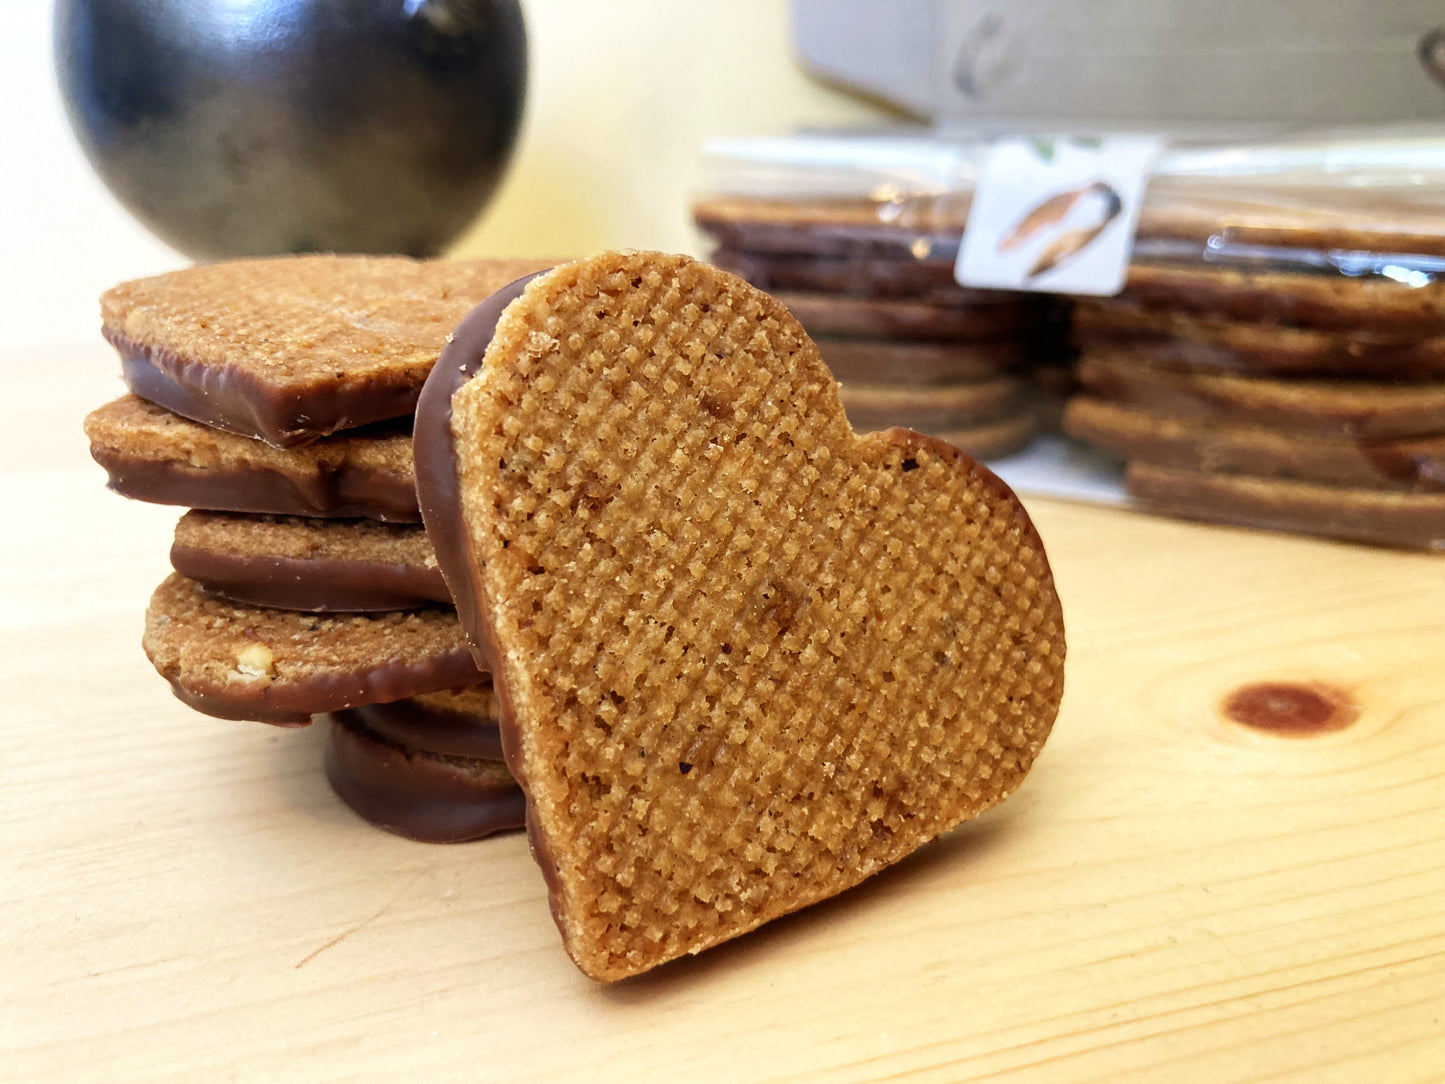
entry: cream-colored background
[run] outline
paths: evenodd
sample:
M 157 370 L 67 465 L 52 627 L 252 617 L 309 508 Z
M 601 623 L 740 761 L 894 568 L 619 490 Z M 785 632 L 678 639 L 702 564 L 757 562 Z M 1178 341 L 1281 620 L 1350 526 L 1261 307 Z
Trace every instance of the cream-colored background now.
M 786 0 L 739 0 L 678 3 L 674 0 L 524 0 L 531 45 L 531 80 L 522 140 L 509 177 L 486 215 L 455 249 L 463 255 L 575 254 L 619 245 L 693 251 L 699 246 L 686 216 L 701 144 L 706 137 L 780 133 L 805 125 L 872 124 L 888 118 L 879 109 L 810 81 L 793 63 Z M 53 77 L 50 4 L 6 0 L 6 35 L 0 35 L 0 120 L 6 139 L 0 170 L 0 223 L 7 259 L 0 262 L 0 347 L 33 349 L 90 341 L 96 331 L 95 295 L 115 281 L 182 265 L 185 259 L 150 236 L 112 199 L 90 170 L 69 132 Z

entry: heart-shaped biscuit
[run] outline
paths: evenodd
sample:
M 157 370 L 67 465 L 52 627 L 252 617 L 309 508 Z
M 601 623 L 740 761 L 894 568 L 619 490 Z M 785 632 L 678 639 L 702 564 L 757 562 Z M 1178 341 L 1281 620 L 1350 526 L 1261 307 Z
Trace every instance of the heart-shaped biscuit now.
M 819 351 L 781 304 L 733 275 L 680 256 L 613 253 L 556 268 L 489 299 L 460 325 L 423 394 L 415 430 L 419 493 L 429 533 L 476 650 L 492 664 L 508 761 L 527 793 L 529 827 L 567 950 L 587 975 L 614 981 L 715 944 L 853 885 L 1014 791 L 1045 741 L 1062 696 L 1063 620 L 1042 544 L 1015 496 L 989 472 L 948 445 L 905 430 L 854 436 Z

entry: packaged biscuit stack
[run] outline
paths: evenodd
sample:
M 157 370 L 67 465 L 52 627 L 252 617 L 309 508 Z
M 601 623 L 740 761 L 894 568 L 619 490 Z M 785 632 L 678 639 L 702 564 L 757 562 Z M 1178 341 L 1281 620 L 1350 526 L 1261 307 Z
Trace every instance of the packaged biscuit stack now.
M 1429 140 L 1279 148 L 1215 153 L 1221 176 L 1162 176 L 1152 183 L 1124 292 L 1115 298 L 1078 300 L 1073 311 L 1081 390 L 1069 403 L 1064 421 L 1067 432 L 1127 461 L 1125 486 L 1132 497 L 1150 509 L 1179 516 L 1426 550 L 1445 551 L 1445 266 L 1445 149 Z
M 1010 292 L 966 289 L 954 280 L 957 239 L 954 159 L 931 143 L 900 140 L 801 139 L 713 144 L 706 161 L 708 192 L 694 203 L 694 219 L 715 246 L 710 259 L 779 297 L 807 329 L 839 381 L 849 420 L 859 432 L 900 425 L 940 437 L 982 459 L 1021 450 L 1040 427 L 1056 417 L 1066 370 L 1061 363 L 1064 346 L 1047 299 Z
M 1445 548 L 1445 279 L 1445 139 L 1408 135 L 1371 140 L 1167 148 L 1155 159 L 1142 195 L 1123 292 L 1114 297 L 1034 298 L 966 290 L 954 281 L 954 266 L 991 145 L 937 136 L 885 137 L 843 134 L 715 143 L 704 158 L 708 194 L 693 205 L 696 220 L 718 245 L 714 259 L 783 294 L 820 341 L 860 428 L 890 423 L 929 429 L 950 406 L 985 411 L 1026 400 L 1031 419 L 1046 418 L 1069 397 L 1065 431 L 1128 462 L 1123 482 L 1133 502 L 1161 513 L 1424 549 Z M 1096 183 L 1046 201 L 1020 227 L 1053 225 Z M 1060 234 L 1065 257 L 1090 244 L 1103 227 Z M 1032 384 L 1009 399 L 1002 389 L 1019 387 L 1021 359 Z M 936 409 L 932 414 L 906 413 L 927 393 Z M 954 345 L 939 348 L 944 326 Z
M 416 499 L 410 428 L 417 395 L 450 331 L 471 307 L 507 283 L 546 264 L 508 261 L 421 262 L 398 258 L 316 256 L 244 261 L 200 267 L 118 286 L 102 297 L 103 334 L 118 350 L 130 394 L 91 413 L 85 425 L 95 459 L 108 471 L 110 488 L 126 497 L 188 507 L 177 527 L 170 559 L 175 570 L 155 591 L 146 615 L 143 645 L 148 658 L 182 701 L 209 715 L 298 727 L 321 715 L 331 727 L 326 772 L 336 792 L 364 818 L 404 835 L 438 842 L 470 839 L 523 824 L 522 795 L 502 762 L 490 681 L 476 667 L 423 527 Z

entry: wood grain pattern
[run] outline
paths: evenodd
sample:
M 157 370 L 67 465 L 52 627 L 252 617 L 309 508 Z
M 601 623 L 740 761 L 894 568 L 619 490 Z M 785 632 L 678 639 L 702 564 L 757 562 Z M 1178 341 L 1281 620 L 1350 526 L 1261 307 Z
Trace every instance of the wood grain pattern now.
M 147 665 L 138 647 L 143 602 L 164 573 L 174 512 L 110 496 L 79 432 L 82 413 L 119 392 L 113 362 L 100 347 L 63 358 L 1 358 L 0 501 L 9 512 L 1 568 L 0 646 L 7 702 L 0 742 L 0 1077 L 18 1080 L 415 1079 L 1193 1081 L 1438 1081 L 1445 1077 L 1445 560 L 1172 522 L 1040 500 L 1029 502 L 1051 553 L 1069 625 L 1068 693 L 1053 739 L 1018 796 L 851 893 L 697 958 L 607 990 L 589 982 L 565 959 L 521 835 L 453 848 L 413 844 L 366 827 L 333 798 L 319 773 L 320 734 L 211 720 L 181 707 Z M 1222 719 L 1219 702 L 1245 682 L 1321 681 L 1348 691 L 1362 708 L 1353 727 L 1310 740 L 1259 735 Z

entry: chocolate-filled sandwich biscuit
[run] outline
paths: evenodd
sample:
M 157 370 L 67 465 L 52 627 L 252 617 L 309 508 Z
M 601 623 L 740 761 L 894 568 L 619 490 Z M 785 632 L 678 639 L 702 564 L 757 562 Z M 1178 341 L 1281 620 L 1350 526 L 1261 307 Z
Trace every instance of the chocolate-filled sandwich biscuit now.
M 93 457 L 107 471 L 109 488 L 125 497 L 151 502 L 218 511 L 333 517 L 362 517 L 391 522 L 420 523 L 416 501 L 409 420 L 375 425 L 317 441 L 301 448 L 277 449 L 261 441 L 224 432 L 180 417 L 131 394 L 93 411 L 84 421 Z
M 174 572 L 157 588 L 148 607 L 142 645 L 149 659 L 180 699 L 205 714 L 291 726 L 306 725 L 315 714 L 477 683 L 481 678 L 453 609 L 438 606 L 422 610 L 332 616 L 237 605 L 209 594 L 198 584 Z
M 952 267 L 971 200 L 971 192 L 960 192 L 883 202 L 865 199 L 772 199 L 722 195 L 698 200 L 693 205 L 694 222 L 725 248 L 772 255 L 800 255 L 825 258 L 854 259 L 861 257 L 939 263 Z
M 395 701 L 365 705 L 350 709 L 368 728 L 385 739 L 409 747 L 466 759 L 500 761 L 504 759 L 500 741 L 497 699 L 490 678 L 474 685 L 422 694 Z
M 1174 371 L 1148 364 L 1126 354 L 1088 354 L 1083 358 L 1079 367 L 1080 386 L 1096 397 L 1160 413 L 1240 424 L 1272 426 L 1293 431 L 1372 439 L 1429 436 L 1445 432 L 1445 381 L 1411 384 L 1389 384 L 1331 379 L 1280 380 L 1225 374 Z
M 1024 449 L 1038 430 L 1039 422 L 1034 411 L 1024 410 L 998 420 L 980 422 L 961 428 L 945 428 L 929 434 L 978 459 L 990 459 L 1004 457 Z
M 365 612 L 413 608 L 451 601 L 424 530 L 418 525 L 398 525 L 359 520 L 328 520 L 293 517 L 252 516 L 190 511 L 178 523 L 170 555 L 173 568 L 213 593 L 240 604 L 316 612 Z
M 1380 381 L 1437 380 L 1445 378 L 1445 334 L 1425 338 L 1402 329 L 1334 331 L 1229 321 L 1183 312 L 1148 309 L 1119 300 L 1077 302 L 1074 309 L 1074 335 L 1086 353 L 1127 352 L 1158 365 L 1202 371 L 1229 371 L 1263 376 L 1356 377 Z
M 1264 426 L 1233 424 L 1203 418 L 1172 416 L 1081 395 L 1073 397 L 1065 409 L 1064 426 L 1067 433 L 1126 460 L 1189 470 L 1298 480 L 1337 486 L 1445 492 L 1445 436 L 1389 440 L 1366 440 L 1340 436 L 1292 432 Z
M 1124 482 L 1129 493 L 1148 508 L 1169 515 L 1251 527 L 1317 534 L 1353 541 L 1445 553 L 1445 492 L 1403 492 L 1370 488 L 1335 486 L 1293 480 L 1212 473 L 1135 462 L 1128 465 Z
M 1351 332 L 1367 330 L 1394 336 L 1430 337 L 1445 334 L 1445 281 L 1429 281 L 1411 286 L 1384 275 L 1347 275 L 1334 271 L 1308 272 L 1134 262 L 1130 268 L 1120 305 L 1131 302 L 1145 308 L 1187 312 L 1217 319 Z
M 1152 185 L 1137 226 L 1136 251 L 1156 242 L 1173 255 L 1183 251 L 1202 259 L 1216 243 L 1300 250 L 1309 255 L 1338 249 L 1354 253 L 1445 256 L 1445 232 L 1436 209 L 1427 203 L 1396 202 L 1393 206 L 1361 205 L 1356 193 L 1316 206 L 1281 206 L 1276 195 L 1253 200 L 1233 191 L 1202 197 L 1166 177 L 1157 177 Z M 724 247 L 759 252 L 834 256 L 865 255 L 953 263 L 971 207 L 972 190 L 960 189 L 883 199 L 848 197 L 813 199 L 720 195 L 698 200 L 693 205 L 694 221 Z
M 1023 342 L 1014 340 L 944 343 L 815 337 L 815 342 L 831 371 L 841 382 L 884 383 L 912 386 L 926 386 L 984 380 L 1005 375 L 1022 367 L 1025 357 Z
M 855 436 L 818 350 L 784 305 L 729 273 L 676 255 L 611 253 L 560 267 L 502 291 L 463 320 L 421 398 L 416 428 L 419 493 L 430 536 L 463 620 L 494 676 L 507 761 L 527 794 L 527 823 L 566 948 L 584 973 L 608 982 L 701 950 L 850 887 L 1015 790 L 1049 734 L 1063 686 L 1063 616 L 1041 543 L 1019 502 L 994 475 L 949 445 L 906 430 Z
M 471 306 L 518 276 L 546 264 L 508 260 L 421 261 L 398 257 L 312 255 L 231 261 L 200 266 L 115 286 L 101 297 L 102 332 L 120 353 L 126 382 L 135 394 L 193 420 L 283 447 L 305 444 L 331 433 L 413 413 L 418 391 L 452 328 Z
M 489 683 L 464 690 L 440 693 L 332 713 L 325 767 L 330 786 L 345 803 L 370 823 L 400 835 L 425 842 L 461 842 L 524 826 L 524 795 L 501 760 L 495 700 Z
M 840 396 L 850 422 L 856 430 L 863 431 L 899 426 L 930 432 L 939 429 L 959 429 L 1020 414 L 1024 411 L 1026 384 L 1021 378 L 1006 376 L 984 381 L 921 388 L 883 384 L 850 383 L 840 387 Z
M 886 301 L 821 294 L 781 293 L 776 296 L 811 335 L 839 338 L 850 338 L 943 341 L 975 341 L 996 339 L 1016 333 L 1026 325 L 1031 310 L 1025 302 L 1012 301 L 972 307 L 952 307 L 913 301 Z
M 991 304 L 1019 299 L 1019 294 L 962 287 L 955 279 L 953 262 L 905 258 L 891 259 L 868 256 L 847 257 L 757 253 L 725 248 L 712 253 L 711 262 L 742 277 L 765 291 L 837 294 L 884 300 L 910 300 L 946 305 L 968 305 Z

